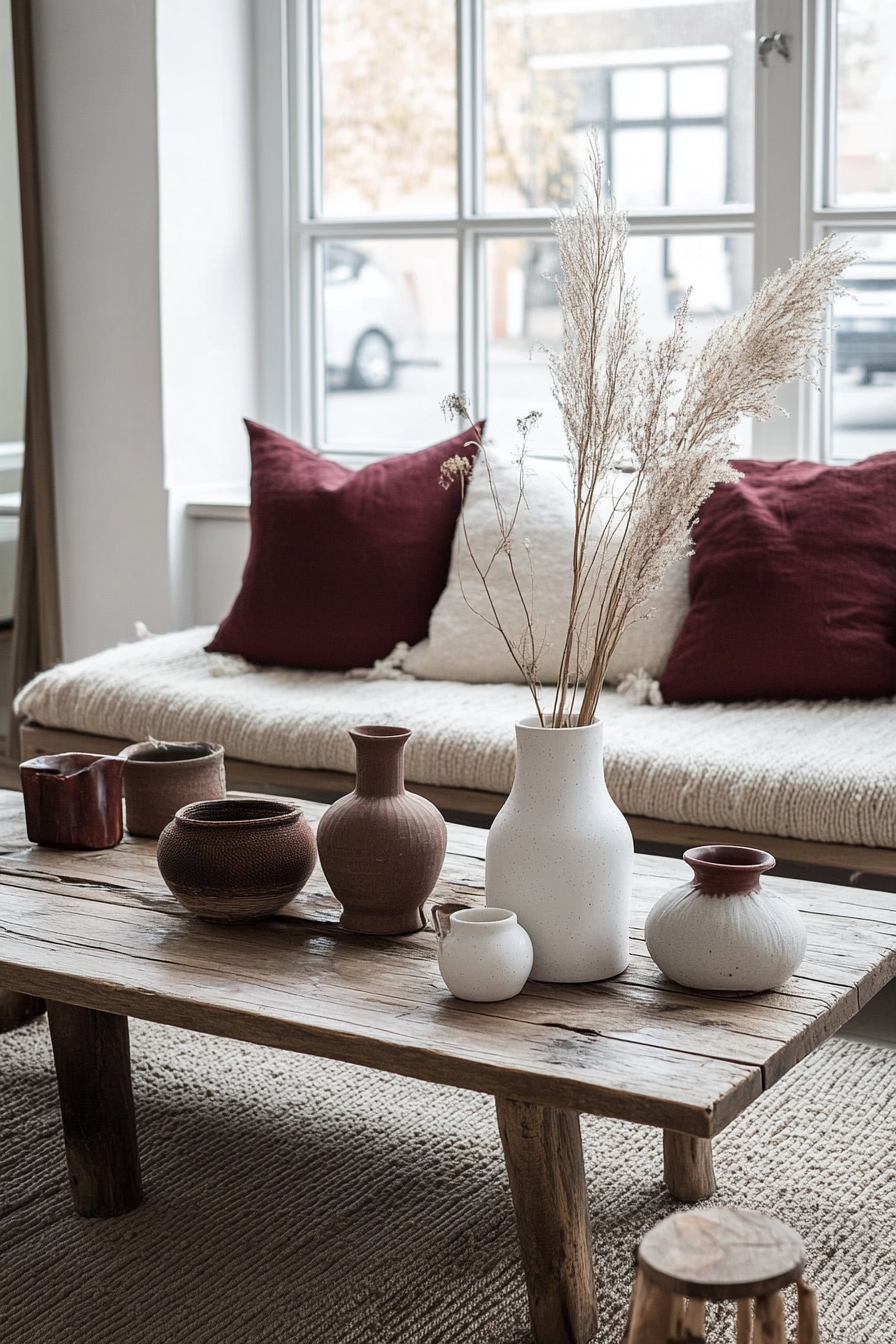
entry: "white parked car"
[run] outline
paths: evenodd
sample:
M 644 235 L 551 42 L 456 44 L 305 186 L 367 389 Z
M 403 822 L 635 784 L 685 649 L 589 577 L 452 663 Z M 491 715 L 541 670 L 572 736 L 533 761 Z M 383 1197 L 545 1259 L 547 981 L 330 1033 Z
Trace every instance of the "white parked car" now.
M 862 261 L 848 268 L 840 279 L 848 294 L 836 300 L 833 306 L 835 361 L 835 371 L 858 370 L 863 383 L 870 383 L 876 372 L 896 372 L 896 260 Z
M 324 303 L 327 378 L 329 386 L 362 389 L 388 388 L 393 383 L 397 359 L 397 348 L 402 337 L 401 305 L 390 280 L 365 253 L 355 247 L 340 243 L 329 243 L 325 248 Z

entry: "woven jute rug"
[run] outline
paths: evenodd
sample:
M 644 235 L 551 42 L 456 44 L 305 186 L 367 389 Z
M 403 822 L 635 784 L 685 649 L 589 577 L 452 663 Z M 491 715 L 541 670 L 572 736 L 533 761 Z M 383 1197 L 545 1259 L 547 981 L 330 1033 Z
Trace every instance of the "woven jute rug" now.
M 131 1046 L 147 1202 L 130 1216 L 106 1221 L 79 1219 L 70 1206 L 48 1031 L 40 1021 L 0 1039 L 0 1341 L 7 1344 L 515 1344 L 530 1340 L 512 1210 L 490 1097 L 133 1021 Z M 896 1051 L 835 1039 L 794 1070 L 715 1142 L 720 1201 L 772 1212 L 799 1230 L 807 1243 L 810 1275 L 818 1288 L 825 1341 L 838 1344 L 891 1344 L 896 1338 Z M 600 1343 L 620 1340 L 637 1242 L 647 1228 L 677 1208 L 662 1186 L 661 1133 L 611 1121 L 582 1118 L 601 1312 Z M 723 1308 L 716 1308 L 709 1337 L 733 1339 Z

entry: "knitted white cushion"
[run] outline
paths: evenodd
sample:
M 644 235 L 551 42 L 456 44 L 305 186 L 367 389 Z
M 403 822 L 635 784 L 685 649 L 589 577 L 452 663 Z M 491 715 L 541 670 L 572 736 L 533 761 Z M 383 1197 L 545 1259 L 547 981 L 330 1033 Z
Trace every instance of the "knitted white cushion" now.
M 467 490 L 462 519 L 458 524 L 448 583 L 431 616 L 428 637 L 413 648 L 403 661 L 404 670 L 419 678 L 484 683 L 502 682 L 521 683 L 523 679 L 496 626 L 483 585 L 470 556 L 462 527 L 481 566 L 488 566 L 490 592 L 502 626 L 517 643 L 527 628 L 524 610 L 508 557 L 501 551 L 494 500 L 484 459 L 480 457 Z M 524 498 L 512 538 L 513 568 L 534 613 L 534 643 L 541 648 L 537 670 L 543 684 L 557 681 L 569 609 L 574 529 L 573 497 L 566 464 L 544 461 L 527 463 Z M 610 662 L 606 681 L 616 685 L 627 672 L 643 669 L 652 677 L 659 678 L 688 609 L 688 560 L 683 560 L 670 568 L 660 589 L 639 609 L 640 615 L 625 631 Z M 518 494 L 518 469 L 509 458 L 492 450 L 489 457 L 492 480 L 506 515 L 512 513 Z

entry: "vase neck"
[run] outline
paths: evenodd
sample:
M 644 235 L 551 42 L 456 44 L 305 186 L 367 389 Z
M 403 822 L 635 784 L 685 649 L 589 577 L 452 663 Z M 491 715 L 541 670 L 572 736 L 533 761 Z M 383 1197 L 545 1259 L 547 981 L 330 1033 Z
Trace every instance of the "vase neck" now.
M 589 812 L 598 797 L 608 796 L 604 779 L 602 750 L 603 726 L 600 722 L 581 728 L 544 728 L 534 725 L 529 719 L 517 723 L 517 763 L 512 792 L 516 799 L 541 808 L 552 808 L 561 805 L 566 813 Z
M 404 772 L 403 751 L 411 731 L 403 728 L 391 727 L 363 726 L 349 731 L 356 748 L 356 794 L 360 796 L 379 797 L 395 796 L 404 792 Z
M 743 846 L 705 845 L 686 851 L 683 857 L 693 870 L 695 884 L 703 894 L 717 896 L 745 894 L 754 891 L 760 886 L 762 874 L 772 868 L 775 863 L 773 856 L 764 851 Z

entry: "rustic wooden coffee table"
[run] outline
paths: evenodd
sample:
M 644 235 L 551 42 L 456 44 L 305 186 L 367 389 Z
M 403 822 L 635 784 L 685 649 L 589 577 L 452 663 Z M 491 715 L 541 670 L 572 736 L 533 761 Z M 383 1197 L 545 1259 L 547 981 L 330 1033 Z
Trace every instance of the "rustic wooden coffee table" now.
M 493 1094 L 518 1223 L 535 1338 L 542 1344 L 583 1344 L 596 1329 L 596 1305 L 578 1113 L 588 1112 L 664 1128 L 665 1181 L 677 1197 L 692 1201 L 714 1193 L 710 1139 L 851 1016 L 896 973 L 896 896 L 866 890 L 782 881 L 778 884 L 805 912 L 810 944 L 799 974 L 780 990 L 747 999 L 725 999 L 684 991 L 665 981 L 645 952 L 641 930 L 650 903 L 685 873 L 680 862 L 637 855 L 631 965 L 622 978 L 583 986 L 530 984 L 516 1000 L 479 1006 L 451 999 L 437 973 L 434 934 L 379 939 L 346 934 L 337 927 L 338 908 L 319 872 L 282 916 L 253 926 L 206 925 L 187 914 L 167 893 L 154 862 L 154 842 L 128 839 L 116 850 L 85 853 L 28 849 L 18 794 L 0 794 L 0 987 L 47 998 L 74 1204 L 84 1216 L 126 1213 L 142 1199 L 130 1078 L 127 1015 L 354 1063 Z M 485 832 L 453 825 L 438 898 L 481 902 Z M 305 804 L 312 825 L 324 808 Z

